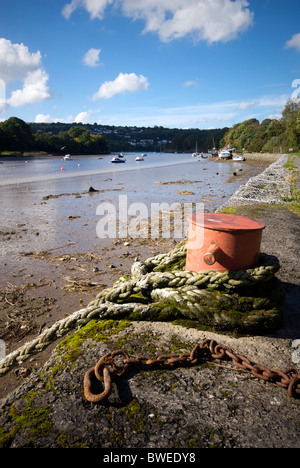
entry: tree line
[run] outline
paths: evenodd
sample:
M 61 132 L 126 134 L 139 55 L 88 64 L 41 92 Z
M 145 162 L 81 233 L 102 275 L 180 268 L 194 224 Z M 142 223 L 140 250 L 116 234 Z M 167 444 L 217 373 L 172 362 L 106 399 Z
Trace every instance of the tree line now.
M 205 152 L 215 146 L 219 145 L 220 141 L 224 136 L 228 128 L 203 130 L 199 129 L 188 129 L 166 128 L 161 126 L 147 127 L 103 125 L 95 123 L 93 124 L 65 124 L 57 122 L 58 123 L 31 123 L 30 125 L 34 132 L 46 132 L 55 135 L 59 134 L 64 128 L 67 132 L 74 125 L 83 127 L 92 134 L 102 134 L 106 139 L 110 152 L 131 152 L 136 151 L 147 152 L 193 152 L 196 150 Z
M 0 152 L 14 152 L 35 151 L 53 154 L 104 154 L 117 151 L 151 151 L 174 152 L 188 152 L 201 151 L 206 152 L 214 147 L 218 149 L 228 145 L 240 152 L 264 152 L 268 153 L 287 152 L 291 149 L 296 152 L 300 151 L 300 102 L 293 100 L 288 100 L 282 113 L 281 119 L 266 118 L 260 123 L 257 119 L 253 118 L 237 124 L 230 128 L 202 130 L 198 129 L 170 129 L 156 126 L 152 127 L 130 127 L 108 126 L 95 124 L 33 123 L 29 124 L 13 116 L 0 124 Z
M 293 100 L 288 100 L 282 113 L 282 117 L 280 120 L 274 119 L 266 119 L 261 122 L 254 118 L 235 125 L 227 132 L 221 142 L 222 146 L 230 145 L 238 151 L 272 153 L 282 152 L 286 153 L 292 150 L 296 152 L 300 151 L 300 102 Z
M 106 139 L 100 135 L 94 135 L 84 128 L 77 126 L 72 126 L 66 131 L 61 130 L 57 135 L 51 133 L 39 131 L 34 133 L 30 125 L 26 123 L 22 120 L 15 117 L 12 117 L 7 120 L 0 123 L 0 152 L 44 152 L 52 154 L 72 153 L 73 154 L 106 154 L 109 152 Z
M 129 127 L 109 126 L 94 124 L 36 123 L 27 123 L 13 116 L 7 120 L 0 123 L 0 152 L 16 152 L 33 151 L 54 154 L 68 153 L 75 154 L 105 154 L 110 152 L 141 151 L 184 152 L 193 152 L 197 149 L 204 152 L 213 147 L 217 147 L 229 128 L 208 130 L 190 129 L 170 129 L 156 126 L 152 127 Z

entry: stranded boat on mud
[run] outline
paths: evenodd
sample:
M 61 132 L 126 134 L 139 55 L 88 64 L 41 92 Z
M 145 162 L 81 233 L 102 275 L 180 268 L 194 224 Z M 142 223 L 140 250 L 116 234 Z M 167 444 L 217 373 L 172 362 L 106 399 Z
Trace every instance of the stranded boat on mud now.
M 234 157 L 233 160 L 234 161 L 244 161 L 246 160 L 244 156 L 240 155 L 238 155 Z
M 222 159 L 232 159 L 232 152 L 229 150 L 222 150 L 219 154 L 219 158 Z

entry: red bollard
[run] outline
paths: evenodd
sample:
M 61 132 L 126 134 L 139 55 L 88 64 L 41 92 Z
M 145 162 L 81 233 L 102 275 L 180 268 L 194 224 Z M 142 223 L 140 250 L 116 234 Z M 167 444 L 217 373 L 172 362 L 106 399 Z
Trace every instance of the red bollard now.
M 206 270 L 216 270 L 220 272 L 229 271 L 238 271 L 257 267 L 259 258 L 262 235 L 265 224 L 250 218 L 226 214 L 210 213 L 205 213 L 201 215 L 192 215 L 188 217 L 189 225 L 186 266 L 185 270 L 198 272 Z M 202 245 L 197 245 L 197 237 Z

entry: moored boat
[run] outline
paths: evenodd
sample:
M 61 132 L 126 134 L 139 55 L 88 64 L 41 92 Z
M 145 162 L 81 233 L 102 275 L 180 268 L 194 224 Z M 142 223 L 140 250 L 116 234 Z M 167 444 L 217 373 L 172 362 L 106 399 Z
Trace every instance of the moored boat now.
M 232 159 L 235 161 L 244 161 L 247 159 L 243 156 L 241 155 L 237 155 Z
M 123 156 L 124 155 L 118 155 L 120 156 L 116 156 L 112 158 L 111 163 L 125 163 L 126 161 Z
M 231 159 L 232 157 L 232 152 L 228 150 L 222 150 L 219 154 L 219 158 L 222 159 Z

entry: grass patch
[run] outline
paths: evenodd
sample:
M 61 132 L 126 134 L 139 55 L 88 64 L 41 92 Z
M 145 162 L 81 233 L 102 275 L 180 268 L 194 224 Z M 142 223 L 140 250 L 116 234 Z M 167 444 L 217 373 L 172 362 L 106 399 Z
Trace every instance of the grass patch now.
M 294 164 L 293 156 L 289 156 L 287 163 L 283 166 L 286 168 L 290 171 L 290 175 L 289 180 L 291 187 L 291 197 L 285 197 L 284 200 L 288 205 L 288 206 L 291 211 L 299 216 L 300 214 L 300 190 L 297 188 L 296 183 L 299 177 L 298 171 Z M 300 153 L 296 153 L 296 156 L 300 157 Z

